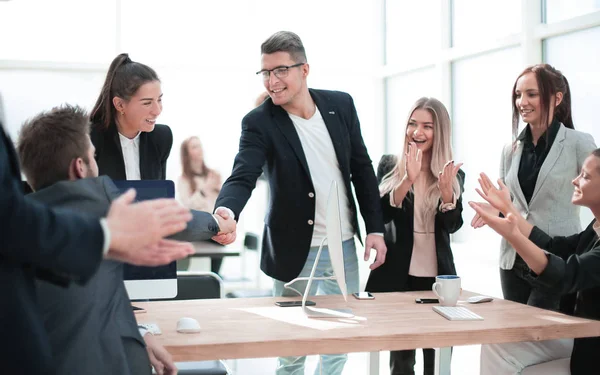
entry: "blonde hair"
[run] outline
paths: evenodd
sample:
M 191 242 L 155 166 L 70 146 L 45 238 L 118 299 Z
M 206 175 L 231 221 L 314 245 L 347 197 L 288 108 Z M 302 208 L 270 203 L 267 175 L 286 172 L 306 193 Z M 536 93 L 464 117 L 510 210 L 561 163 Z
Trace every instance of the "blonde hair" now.
M 425 215 L 426 220 L 429 220 L 431 216 L 436 213 L 440 198 L 440 192 L 438 188 L 438 174 L 443 168 L 448 161 L 452 160 L 451 135 L 451 121 L 446 107 L 438 100 L 434 98 L 422 97 L 416 101 L 409 113 L 406 123 L 407 128 L 410 120 L 415 110 L 420 109 L 427 110 L 431 115 L 433 119 L 434 127 L 431 163 L 428 169 L 429 173 L 427 177 L 428 183 L 423 202 L 426 210 Z M 406 166 L 406 153 L 408 149 L 409 138 L 405 133 L 404 146 L 401 154 L 397 156 L 395 167 L 383 177 L 379 187 L 381 196 L 391 192 L 399 186 L 405 174 Z M 453 191 L 457 198 L 460 194 L 460 187 L 457 175 L 452 185 Z M 410 191 L 414 193 L 412 185 Z

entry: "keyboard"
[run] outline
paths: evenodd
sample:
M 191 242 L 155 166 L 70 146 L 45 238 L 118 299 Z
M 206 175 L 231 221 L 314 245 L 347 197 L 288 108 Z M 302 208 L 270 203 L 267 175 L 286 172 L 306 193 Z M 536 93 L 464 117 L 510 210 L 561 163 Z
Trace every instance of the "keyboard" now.
M 465 321 L 476 320 L 483 320 L 483 317 L 478 315 L 466 308 L 457 306 L 453 307 L 449 306 L 434 306 L 433 310 L 444 317 L 449 320 Z

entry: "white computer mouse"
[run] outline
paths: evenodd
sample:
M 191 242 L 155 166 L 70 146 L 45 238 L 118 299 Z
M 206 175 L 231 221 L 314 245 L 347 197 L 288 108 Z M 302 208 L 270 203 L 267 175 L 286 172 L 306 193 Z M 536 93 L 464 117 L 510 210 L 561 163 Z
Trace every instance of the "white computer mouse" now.
M 196 319 L 188 317 L 183 317 L 178 320 L 177 325 L 177 331 L 181 333 L 196 333 L 200 332 L 201 328 L 200 325 Z
M 489 302 L 493 300 L 493 298 L 488 296 L 478 295 L 476 296 L 468 297 L 467 302 L 474 304 L 486 302 Z

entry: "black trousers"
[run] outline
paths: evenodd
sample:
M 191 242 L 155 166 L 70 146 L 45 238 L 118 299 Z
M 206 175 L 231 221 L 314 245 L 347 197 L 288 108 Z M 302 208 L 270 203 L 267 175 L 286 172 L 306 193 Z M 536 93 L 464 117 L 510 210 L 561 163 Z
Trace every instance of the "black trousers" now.
M 390 375 L 415 375 L 414 368 L 416 360 L 416 350 L 403 350 L 399 351 L 390 351 Z M 435 280 L 435 277 L 415 277 L 409 275 L 407 281 L 407 291 L 418 291 L 425 290 L 430 291 Z M 424 369 L 424 375 L 433 375 L 435 363 L 435 353 L 434 349 L 423 349 Z
M 541 288 L 534 288 L 532 283 L 535 276 L 522 258 L 517 254 L 513 268 L 509 270 L 500 269 L 500 275 L 501 283 L 504 299 L 545 309 L 558 311 L 562 297 Z

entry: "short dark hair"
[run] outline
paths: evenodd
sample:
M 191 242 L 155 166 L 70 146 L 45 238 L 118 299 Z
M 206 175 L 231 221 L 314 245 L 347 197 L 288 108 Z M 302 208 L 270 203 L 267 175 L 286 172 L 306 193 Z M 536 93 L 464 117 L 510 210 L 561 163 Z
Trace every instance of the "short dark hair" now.
M 43 112 L 25 122 L 20 132 L 17 147 L 22 169 L 30 186 L 36 191 L 60 181 L 69 179 L 69 167 L 73 159 L 82 158 L 84 162 L 89 163 L 88 153 L 91 142 L 89 136 L 90 130 L 89 117 L 86 111 L 80 107 L 67 104 L 53 108 L 49 111 Z
M 272 54 L 278 52 L 288 52 L 293 61 L 297 63 L 306 63 L 307 61 L 305 50 L 302 41 L 298 35 L 289 31 L 279 31 L 272 35 L 265 41 L 261 44 L 261 54 Z
M 112 62 L 107 73 L 101 92 L 91 112 L 90 121 L 94 125 L 105 131 L 115 121 L 116 113 L 112 100 L 115 96 L 121 98 L 126 101 L 130 100 L 141 86 L 149 82 L 160 81 L 159 77 L 153 69 L 148 66 L 141 63 L 132 61 L 129 57 L 127 53 L 122 53 L 115 58 Z

